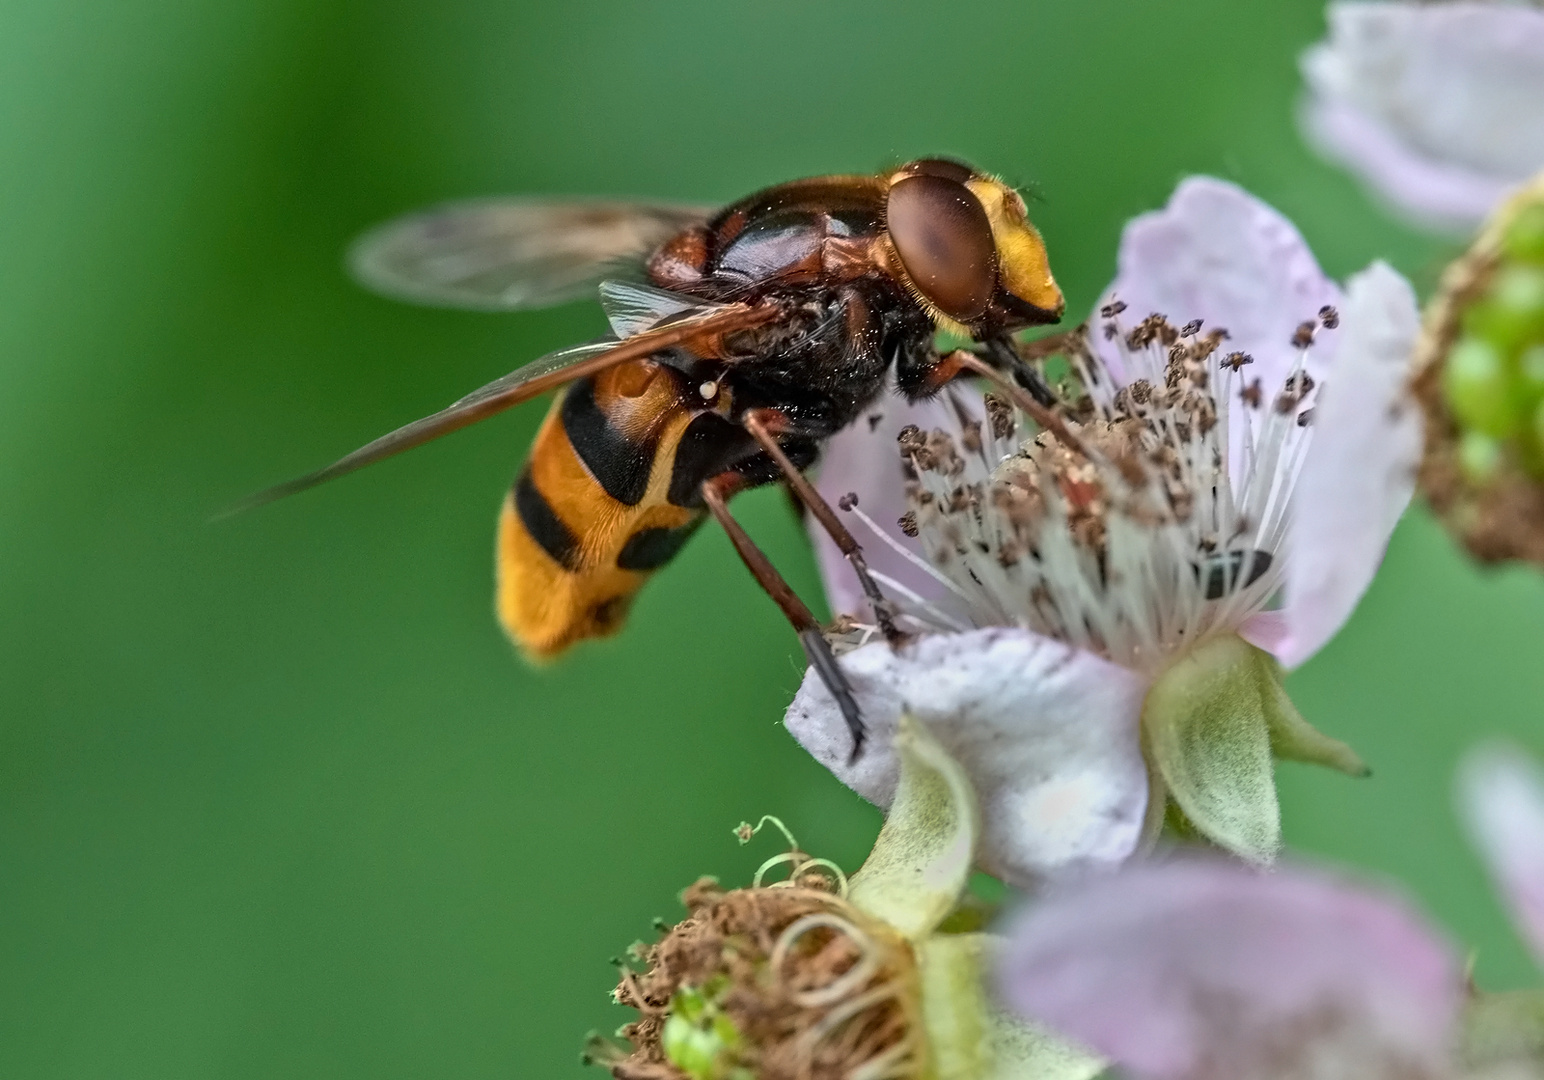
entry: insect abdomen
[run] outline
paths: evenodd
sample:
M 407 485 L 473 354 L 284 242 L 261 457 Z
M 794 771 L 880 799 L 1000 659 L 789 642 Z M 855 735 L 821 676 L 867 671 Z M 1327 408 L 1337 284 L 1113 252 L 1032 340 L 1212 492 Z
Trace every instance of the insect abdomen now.
M 701 511 L 674 506 L 667 499 L 676 443 L 692 417 L 683 404 L 681 377 L 671 369 L 648 361 L 636 361 L 570 385 L 554 403 L 537 436 L 530 455 L 503 506 L 499 526 L 497 606 L 501 623 L 530 658 L 551 659 L 579 640 L 610 635 L 622 627 L 633 597 L 652 573 L 671 559 L 701 521 Z

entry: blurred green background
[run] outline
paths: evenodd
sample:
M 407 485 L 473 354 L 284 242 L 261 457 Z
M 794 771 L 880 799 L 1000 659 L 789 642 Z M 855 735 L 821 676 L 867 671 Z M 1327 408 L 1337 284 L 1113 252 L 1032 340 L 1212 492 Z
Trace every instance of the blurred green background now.
M 504 317 L 417 310 L 365 295 L 340 272 L 340 250 L 363 226 L 426 202 L 483 192 L 575 192 L 725 199 L 794 175 L 873 168 L 927 152 L 963 155 L 1043 193 L 1034 209 L 1076 313 L 1108 282 L 1122 220 L 1163 202 L 1180 175 L 1200 170 L 1239 180 L 1295 218 L 1334 275 L 1385 255 L 1427 289 L 1450 248 L 1402 230 L 1300 145 L 1292 123 L 1296 55 L 1323 27 L 1315 3 L 708 3 L 272 0 L 13 0 L 0 6 L 0 832 L 0 1075 L 7 1077 L 574 1077 L 584 1030 L 616 1025 L 607 960 L 676 908 L 675 891 L 704 871 L 741 882 L 772 848 L 738 850 L 729 828 L 766 811 L 782 814 L 809 848 L 856 866 L 879 818 L 814 765 L 778 726 L 801 671 L 796 641 L 710 529 L 642 597 L 629 632 L 541 673 L 519 663 L 490 616 L 494 512 L 545 406 L 537 404 L 334 486 L 216 527 L 205 518 L 231 498 L 316 465 L 548 349 L 590 336 L 602 323 L 592 306 Z M 1454 825 L 1448 792 L 1455 755 L 1478 736 L 1506 731 L 1544 750 L 1544 586 L 1531 572 L 1478 573 L 1419 512 L 1398 533 L 1385 570 L 1347 631 L 1292 680 L 1302 711 L 1375 764 L 1370 782 L 1283 767 L 1284 816 L 1295 845 L 1397 877 L 1478 956 L 1482 983 L 1517 986 L 1534 977 Z M 762 491 L 740 501 L 749 525 L 807 596 L 817 591 L 811 558 L 780 496 Z

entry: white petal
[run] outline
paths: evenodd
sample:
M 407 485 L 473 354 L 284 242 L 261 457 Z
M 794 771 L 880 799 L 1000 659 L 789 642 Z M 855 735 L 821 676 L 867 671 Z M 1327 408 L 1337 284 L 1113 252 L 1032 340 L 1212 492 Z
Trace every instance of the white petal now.
M 1339 354 L 1315 407 L 1313 436 L 1295 490 L 1287 543 L 1288 567 L 1283 609 L 1274 634 L 1259 633 L 1259 624 L 1246 623 L 1242 636 L 1272 653 L 1289 668 L 1303 663 L 1339 631 L 1370 583 L 1382 559 L 1392 530 L 1410 499 L 1421 448 L 1420 412 L 1408 392 L 1409 356 L 1419 330 L 1419 312 L 1409 283 L 1385 264 L 1376 263 L 1351 279 L 1343 312 Z
M 897 444 L 898 432 L 907 425 L 955 430 L 958 424 L 945 397 L 911 405 L 890 388 L 853 424 L 826 442 L 815 486 L 834 507 L 846 493 L 857 494 L 859 508 L 898 543 L 922 557 L 920 545 L 900 532 L 897 521 L 909 509 L 904 490 L 903 465 Z M 868 567 L 896 580 L 929 601 L 938 601 L 949 595 L 945 587 L 874 536 L 855 516 L 846 513 L 842 518 L 863 549 Z M 868 612 L 867 603 L 848 562 L 817 522 L 810 518 L 807 525 L 815 547 L 832 614 L 862 615 Z
M 1544 166 L 1544 13 L 1530 6 L 1489 3 L 1340 3 L 1329 6 L 1330 39 L 1305 53 L 1301 66 L 1312 95 L 1302 116 L 1308 136 L 1325 154 L 1354 170 L 1380 194 L 1421 222 L 1449 228 L 1474 228 L 1506 191 Z
M 1529 943 L 1540 964 L 1544 964 L 1544 772 L 1518 749 L 1504 745 L 1492 745 L 1470 752 L 1461 767 L 1459 788 L 1460 804 L 1474 844 L 1482 854 L 1509 907 L 1520 934 Z
M 1096 657 L 1024 630 L 996 628 L 923 637 L 898 652 L 876 642 L 842 658 L 871 736 L 857 765 L 847 765 L 850 740 L 840 713 L 817 675 L 809 673 L 786 716 L 788 730 L 823 764 L 857 792 L 880 806 L 890 805 L 899 772 L 891 741 L 903 708 L 923 723 L 967 772 L 980 800 L 983 826 L 979 856 L 982 866 L 1011 882 L 1025 884 L 1064 869 L 1116 864 L 1131 854 L 1138 840 L 1147 798 L 1147 776 L 1139 746 L 1138 715 L 1147 684 L 1140 676 Z
M 1484 174 L 1451 162 L 1413 153 L 1395 133 L 1377 119 L 1353 105 L 1340 100 L 1315 96 L 1305 101 L 1299 112 L 1299 123 L 1307 140 L 1325 157 L 1349 169 L 1411 222 L 1435 232 L 1464 236 L 1473 232 L 1518 182 Z
M 1263 874 L 1233 863 L 1192 857 L 1142 865 L 1061 888 L 1025 912 L 1012 930 L 999 969 L 999 985 L 1009 1006 L 1112 1059 L 1131 1075 L 1152 1080 L 1195 1080 L 1202 1077 L 1339 1077 L 1372 1080 L 1443 1075 L 1461 995 L 1460 972 L 1448 945 L 1399 899 L 1301 868 Z
M 1117 298 L 1128 306 L 1120 318 L 1126 327 L 1157 311 L 1178 325 L 1200 318 L 1207 328 L 1223 327 L 1231 335 L 1224 348 L 1249 353 L 1256 361 L 1244 373 L 1261 379 L 1269 399 L 1281 389 L 1299 354 L 1291 343 L 1295 329 L 1325 306 L 1340 305 L 1340 288 L 1323 273 L 1296 227 L 1279 212 L 1236 185 L 1210 177 L 1192 177 L 1181 182 L 1164 210 L 1143 214 L 1128 223 L 1121 239 L 1117 277 L 1100 305 Z M 1336 333 L 1326 332 L 1310 353 L 1309 370 L 1314 377 L 1335 352 Z M 1106 362 L 1119 365 L 1114 348 L 1096 333 L 1095 342 Z

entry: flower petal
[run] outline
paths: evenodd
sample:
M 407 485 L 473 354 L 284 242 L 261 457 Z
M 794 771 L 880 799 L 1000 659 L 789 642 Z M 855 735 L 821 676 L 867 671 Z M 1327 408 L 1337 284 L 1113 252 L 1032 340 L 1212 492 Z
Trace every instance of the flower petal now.
M 1182 181 L 1163 210 L 1140 215 L 1125 226 L 1120 247 L 1117 277 L 1101 301 L 1101 306 L 1117 298 L 1127 305 L 1122 325 L 1129 325 L 1153 312 L 1165 314 L 1177 324 L 1200 318 L 1205 326 L 1229 331 L 1227 349 L 1248 352 L 1255 360 L 1249 371 L 1261 380 L 1271 396 L 1281 389 L 1299 354 L 1292 342 L 1295 329 L 1325 306 L 1339 306 L 1341 291 L 1320 269 L 1310 249 L 1293 224 L 1273 208 L 1232 183 L 1200 175 Z M 1334 356 L 1335 334 L 1324 334 L 1309 355 L 1309 373 L 1318 379 L 1318 367 Z M 1121 374 L 1115 349 L 1095 333 L 1095 346 L 1118 378 Z
M 1405 903 L 1302 868 L 1265 875 L 1234 864 L 1193 858 L 1138 866 L 1114 875 L 1092 878 L 1053 893 L 1018 919 L 998 973 L 1004 998 L 1014 1009 L 1113 1059 L 1136 1076 L 1171 1080 L 1202 1076 L 1354 1076 L 1364 1078 L 1442 1074 L 1460 998 L 1461 976 L 1450 950 Z
M 896 791 L 898 764 L 890 743 L 903 710 L 914 715 L 967 771 L 980 801 L 983 825 L 979 857 L 982 866 L 1011 882 L 1023 884 L 1067 868 L 1116 864 L 1128 856 L 1138 841 L 1147 798 L 1147 779 L 1136 726 L 1146 683 L 1140 675 L 1025 630 L 993 628 L 966 633 L 925 636 L 895 652 L 883 642 L 869 645 L 842 658 L 870 733 L 866 751 L 854 766 L 847 763 L 850 741 L 841 715 L 819 677 L 810 672 L 787 713 L 786 726 L 809 751 L 855 791 L 879 805 L 888 807 Z
M 897 521 L 908 510 L 902 461 L 896 439 L 903 426 L 914 425 L 926 430 L 942 427 L 953 431 L 957 423 L 943 396 L 915 404 L 908 403 L 890 387 L 857 421 L 831 438 L 826 444 L 815 485 L 833 507 L 849 492 L 858 496 L 858 507 L 893 539 L 922 558 L 921 547 L 900 532 Z M 816 551 L 831 613 L 861 615 L 869 611 L 867 602 L 847 560 L 813 517 L 806 523 Z M 845 521 L 863 549 L 868 567 L 895 580 L 932 603 L 949 596 L 947 588 L 870 533 L 859 520 L 847 514 Z
M 1343 625 L 1375 575 L 1396 522 L 1409 502 L 1421 449 L 1420 413 L 1408 390 L 1409 357 L 1419 330 L 1419 314 L 1410 284 L 1385 264 L 1375 263 L 1350 281 L 1342 321 L 1339 357 L 1315 407 L 1313 437 L 1296 484 L 1287 544 L 1289 562 L 1282 614 L 1277 618 L 1247 621 L 1241 635 L 1275 655 L 1287 668 L 1295 667 L 1317 652 Z
M 1482 854 L 1513 915 L 1518 931 L 1532 948 L 1537 960 L 1544 965 L 1544 771 L 1518 749 L 1502 743 L 1474 749 L 1464 760 L 1459 775 L 1460 804 L 1474 844 Z
M 1379 194 L 1418 222 L 1446 229 L 1473 230 L 1509 189 L 1544 166 L 1544 13 L 1526 5 L 1463 2 L 1442 4 L 1384 3 L 1336 3 L 1329 7 L 1330 37 L 1304 54 L 1301 69 L 1312 94 L 1301 115 L 1306 135 L 1326 156 L 1353 170 Z
M 871 853 L 851 881 L 847 899 L 856 907 L 883 920 L 909 939 L 916 940 L 930 934 L 961 899 L 973 866 L 980 819 L 976 798 L 963 770 L 919 722 L 903 714 L 893 744 L 900 761 L 900 775 L 894 800 Z

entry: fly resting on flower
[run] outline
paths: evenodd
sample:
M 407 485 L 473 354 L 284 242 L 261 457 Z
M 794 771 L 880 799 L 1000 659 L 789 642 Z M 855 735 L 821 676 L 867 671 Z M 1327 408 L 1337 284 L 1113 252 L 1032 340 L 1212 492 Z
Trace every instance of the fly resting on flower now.
M 1044 420 L 1014 392 L 984 401 L 951 387 L 959 408 L 915 407 L 879 437 L 854 428 L 836 437 L 849 467 L 821 474 L 827 498 L 840 499 L 890 544 L 886 586 L 922 634 L 900 650 L 860 642 L 841 658 L 879 745 L 904 712 L 930 727 L 971 774 L 983 804 L 983 866 L 1024 885 L 1072 867 L 1109 867 L 1155 836 L 1174 807 L 1199 834 L 1255 863 L 1270 863 L 1281 841 L 1272 761 L 1289 758 L 1364 776 L 1367 768 L 1350 747 L 1316 730 L 1293 706 L 1282 677 L 1322 648 L 1348 619 L 1372 579 L 1411 491 L 1421 443 L 1419 415 L 1409 389 L 1409 354 L 1420 325 L 1412 288 L 1388 266 L 1376 262 L 1341 286 L 1324 276 L 1296 228 L 1272 208 L 1230 183 L 1198 176 L 1180 183 L 1167 207 L 1132 220 L 1122 234 L 1117 276 L 1084 328 L 1063 339 L 1059 402 Z M 844 765 L 845 727 L 820 682 L 808 676 L 784 719 L 788 731 L 853 789 L 883 807 L 891 799 L 896 765 L 878 752 Z M 822 545 L 821 563 L 836 610 L 863 611 L 849 571 Z M 1040 430 L 1020 429 L 1018 411 L 1031 415 Z
M 902 639 L 855 540 L 800 472 L 814 463 L 827 439 L 863 416 L 890 379 L 909 401 L 926 399 L 966 369 L 1029 387 L 1043 409 L 1051 398 L 1011 341 L 1017 329 L 1058 321 L 1065 305 L 1021 196 L 1000 181 L 952 160 L 931 158 L 876 175 L 819 177 L 770 187 L 717 210 L 639 204 L 513 201 L 457 205 L 395 222 L 363 238 L 353 261 L 360 278 L 381 291 L 417 301 L 483 309 L 533 308 L 573 298 L 597 284 L 615 336 L 542 357 L 434 414 L 393 432 L 319 471 L 257 495 L 246 506 L 293 494 L 476 422 L 555 387 L 564 385 L 506 502 L 500 519 L 498 613 L 510 636 L 533 658 L 552 658 L 579 640 L 614 633 L 647 577 L 673 557 L 709 512 L 726 531 L 742 560 L 796 629 L 810 661 L 840 702 L 856 758 L 864 733 L 856 701 L 814 617 L 727 509 L 727 499 L 742 490 L 784 480 L 850 560 L 889 640 Z M 971 339 L 979 351 L 939 355 L 934 338 L 940 327 Z M 599 281 L 622 263 L 646 282 Z

